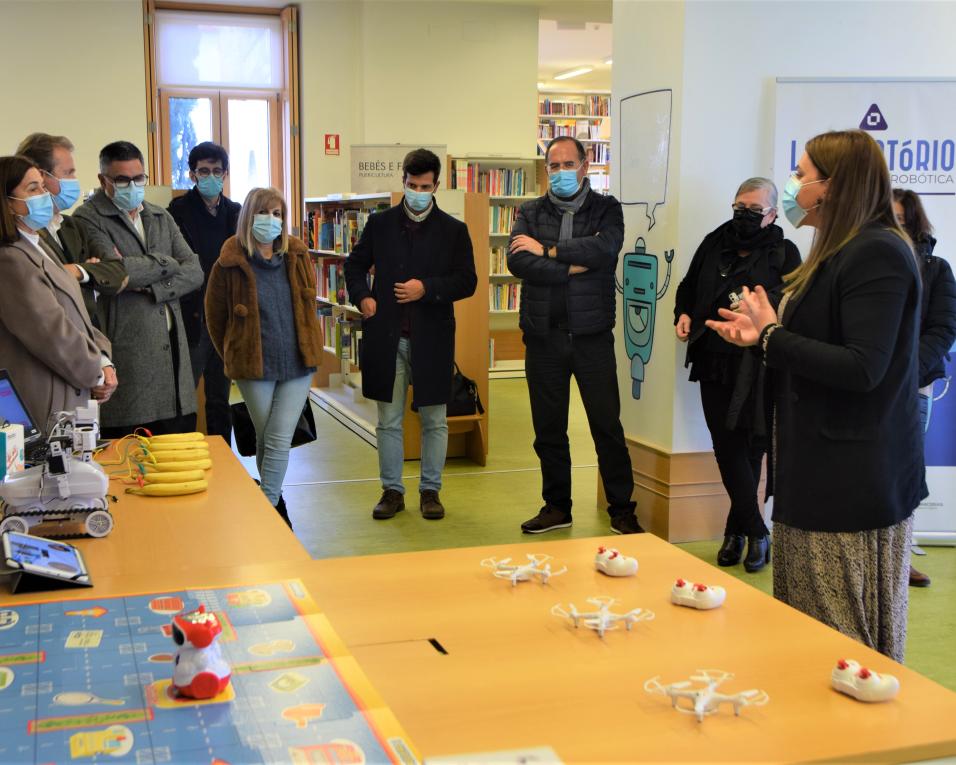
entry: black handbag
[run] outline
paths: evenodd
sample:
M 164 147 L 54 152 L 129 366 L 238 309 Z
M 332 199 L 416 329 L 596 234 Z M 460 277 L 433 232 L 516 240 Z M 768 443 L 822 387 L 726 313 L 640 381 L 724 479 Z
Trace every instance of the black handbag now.
M 245 402 L 239 402 L 231 405 L 231 417 L 236 447 L 241 456 L 254 456 L 256 452 L 256 432 Z M 317 439 L 314 417 L 312 412 L 310 400 L 307 398 L 293 435 L 291 446 L 294 447 L 313 442 Z
M 446 410 L 446 416 L 452 417 L 478 414 L 483 414 L 484 410 L 475 381 L 462 374 L 456 362 L 455 364 L 451 385 L 451 390 Z M 417 412 L 418 408 L 414 403 L 411 408 Z

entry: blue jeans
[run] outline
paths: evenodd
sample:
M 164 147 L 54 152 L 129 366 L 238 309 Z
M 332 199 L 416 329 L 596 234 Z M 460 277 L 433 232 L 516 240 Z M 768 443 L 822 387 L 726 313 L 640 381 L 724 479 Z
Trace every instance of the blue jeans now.
M 407 389 L 412 380 L 409 339 L 402 337 L 399 343 L 396 361 L 396 371 L 391 402 L 378 402 L 378 422 L 376 430 L 381 483 L 384 489 L 392 489 L 404 494 L 402 471 L 404 459 L 403 438 L 403 422 Z M 420 491 L 441 489 L 441 474 L 446 458 L 448 434 L 445 405 L 419 407 L 422 435 Z
M 307 398 L 311 382 L 311 375 L 280 382 L 272 380 L 235 380 L 246 404 L 256 432 L 256 464 L 259 472 L 262 491 L 274 507 L 278 503 L 288 463 L 288 456 L 293 435 Z

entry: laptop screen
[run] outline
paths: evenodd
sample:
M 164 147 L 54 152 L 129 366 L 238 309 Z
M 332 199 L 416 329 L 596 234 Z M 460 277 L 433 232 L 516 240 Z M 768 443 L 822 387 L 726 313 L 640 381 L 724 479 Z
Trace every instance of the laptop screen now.
M 23 425 L 24 431 L 24 442 L 29 443 L 41 436 L 40 430 L 32 420 L 15 388 L 7 370 L 0 369 L 0 425 L 5 421 Z

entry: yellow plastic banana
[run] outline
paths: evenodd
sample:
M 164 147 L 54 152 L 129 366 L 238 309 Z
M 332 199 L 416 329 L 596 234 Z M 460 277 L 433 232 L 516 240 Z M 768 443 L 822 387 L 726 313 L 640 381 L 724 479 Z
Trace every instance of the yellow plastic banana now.
M 144 462 L 142 466 L 147 474 L 162 472 L 178 472 L 198 469 L 201 470 L 207 470 L 212 467 L 212 463 L 209 458 L 180 461 L 160 462 L 154 463 Z
M 198 480 L 176 483 L 165 483 L 147 484 L 142 487 L 132 487 L 127 489 L 126 493 L 145 496 L 178 496 L 191 494 L 205 491 L 208 487 L 208 481 L 204 480 Z
M 205 474 L 202 469 L 196 469 L 194 470 L 188 470 L 169 472 L 161 472 L 149 473 L 144 476 L 144 480 L 149 484 L 166 483 L 177 483 L 204 480 Z
M 200 432 L 192 432 L 188 433 L 179 433 L 165 434 L 148 437 L 141 437 L 141 440 L 153 445 L 165 443 L 176 443 L 205 441 L 205 435 Z
M 146 459 L 151 462 L 155 460 L 156 463 L 169 462 L 186 462 L 192 460 L 196 460 L 209 459 L 209 453 L 201 450 L 178 450 L 174 451 L 168 451 L 150 452 Z
M 194 442 L 174 442 L 152 443 L 140 446 L 143 450 L 151 452 L 170 451 L 194 450 L 209 451 L 209 445 L 204 441 L 196 441 Z

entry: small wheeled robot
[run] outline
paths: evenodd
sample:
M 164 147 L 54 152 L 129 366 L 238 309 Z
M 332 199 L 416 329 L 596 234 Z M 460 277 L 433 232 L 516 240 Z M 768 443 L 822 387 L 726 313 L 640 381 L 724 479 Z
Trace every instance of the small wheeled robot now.
M 719 607 L 723 604 L 726 598 L 726 589 L 717 585 L 711 586 L 699 583 L 694 583 L 679 577 L 671 589 L 671 602 L 677 605 L 685 606 L 702 610 L 707 610 Z
M 222 693 L 230 683 L 231 669 L 224 659 L 217 639 L 222 631 L 222 625 L 215 614 L 207 611 L 201 604 L 198 609 L 174 616 L 172 623 L 172 637 L 177 646 L 174 662 L 173 688 L 179 696 L 197 699 L 210 699 Z
M 900 686 L 897 678 L 893 675 L 877 673 L 851 659 L 840 659 L 831 672 L 831 684 L 834 689 L 863 702 L 879 702 L 891 700 L 898 694 Z
M 48 440 L 48 452 L 44 463 L 9 475 L 0 484 L 0 533 L 8 531 L 51 537 L 81 536 L 104 537 L 113 529 L 114 521 L 110 513 L 108 499 L 109 479 L 102 467 L 92 460 L 99 434 L 97 401 L 90 400 L 86 406 L 59 415 Z

